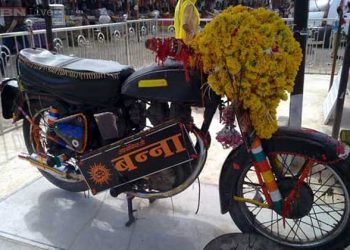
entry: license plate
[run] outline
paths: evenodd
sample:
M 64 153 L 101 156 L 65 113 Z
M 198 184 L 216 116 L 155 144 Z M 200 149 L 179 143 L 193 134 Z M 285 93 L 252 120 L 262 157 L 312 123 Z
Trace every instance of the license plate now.
M 157 172 L 169 168 L 191 161 L 196 153 L 186 128 L 180 123 L 174 123 L 163 125 L 127 138 L 87 154 L 82 157 L 79 162 L 79 167 L 83 175 L 93 194 L 97 193 L 110 188 L 123 185 Z

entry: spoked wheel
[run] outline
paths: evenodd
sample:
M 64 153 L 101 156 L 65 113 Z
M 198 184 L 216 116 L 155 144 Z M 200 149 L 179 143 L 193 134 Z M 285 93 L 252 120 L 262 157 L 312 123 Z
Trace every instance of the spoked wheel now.
M 339 249 L 343 248 L 349 244 L 350 234 L 349 218 L 350 200 L 349 193 L 350 187 L 348 171 L 345 171 L 347 163 L 343 161 L 333 165 L 329 165 L 318 163 L 314 163 L 308 175 L 300 187 L 297 191 L 295 198 L 291 204 L 288 217 L 284 219 L 281 214 L 271 209 L 244 202 L 233 201 L 230 208 L 230 214 L 237 225 L 243 232 L 250 232 L 255 231 L 274 241 L 289 247 L 294 247 L 318 249 Z M 306 157 L 290 153 L 266 152 L 270 162 L 278 179 L 278 186 L 283 198 L 287 197 L 292 190 L 301 174 L 302 170 L 309 164 L 310 160 Z M 236 180 L 236 185 L 233 185 L 232 197 L 237 196 L 255 200 L 266 203 L 264 194 L 255 172 L 254 166 L 248 164 L 241 168 L 241 173 Z
M 23 133 L 25 144 L 29 154 L 34 153 L 47 153 L 47 140 L 46 135 L 48 127 L 47 121 L 48 111 L 50 105 L 48 104 L 46 105 L 40 102 L 40 105 L 30 105 L 33 112 L 33 122 L 37 125 L 39 129 L 34 128 L 25 118 L 23 124 Z M 85 181 L 80 181 L 71 179 L 67 179 L 57 175 L 54 175 L 39 169 L 39 170 L 44 177 L 56 186 L 62 189 L 72 192 L 80 192 L 89 189 Z M 76 174 L 77 176 L 81 175 L 78 171 Z M 74 168 L 70 171 L 76 171 Z
M 175 195 L 183 191 L 193 183 L 200 173 L 205 163 L 207 154 L 207 149 L 205 145 L 204 139 L 201 137 L 198 129 L 194 127 L 193 131 L 188 131 L 190 139 L 194 146 L 196 150 L 198 156 L 195 160 L 185 163 L 179 165 L 159 172 L 151 175 L 135 183 L 136 184 L 133 191 L 127 193 L 137 197 L 152 199 L 167 198 Z

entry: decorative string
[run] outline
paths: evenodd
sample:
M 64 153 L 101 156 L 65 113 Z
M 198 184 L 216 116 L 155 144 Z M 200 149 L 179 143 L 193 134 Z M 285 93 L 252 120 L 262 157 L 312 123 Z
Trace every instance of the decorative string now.
M 156 57 L 155 60 L 157 64 L 163 65 L 167 58 L 171 58 L 176 61 L 182 62 L 186 81 L 190 81 L 190 75 L 188 70 L 188 66 L 190 62 L 190 56 L 193 55 L 193 51 L 191 47 L 185 44 L 181 39 L 177 39 L 172 37 L 168 38 L 151 38 L 146 41 L 146 48 L 156 53 Z

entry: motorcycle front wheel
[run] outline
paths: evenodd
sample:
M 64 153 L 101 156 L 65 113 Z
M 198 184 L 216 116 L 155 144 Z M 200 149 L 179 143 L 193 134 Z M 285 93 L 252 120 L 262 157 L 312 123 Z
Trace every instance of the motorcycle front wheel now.
M 262 207 L 249 203 L 234 200 L 234 196 L 242 197 L 267 203 L 253 165 L 247 160 L 245 166 L 241 165 L 240 174 L 236 175 L 232 181 L 232 201 L 229 210 L 230 215 L 241 231 L 247 233 L 256 232 L 271 240 L 290 248 L 319 249 L 344 249 L 350 242 L 350 185 L 349 170 L 350 158 L 333 164 L 314 163 L 313 167 L 297 192 L 296 198 L 292 202 L 289 218 L 283 218 L 281 214 L 271 209 Z M 275 172 L 275 176 L 279 176 L 277 183 L 283 198 L 287 196 L 293 188 L 303 169 L 310 161 L 309 157 L 291 152 L 265 152 Z

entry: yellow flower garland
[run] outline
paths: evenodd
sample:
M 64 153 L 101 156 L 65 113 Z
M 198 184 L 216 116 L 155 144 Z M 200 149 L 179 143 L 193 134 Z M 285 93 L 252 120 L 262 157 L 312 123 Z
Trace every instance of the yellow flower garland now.
M 281 99 L 286 101 L 288 92 L 293 90 L 294 82 L 302 57 L 302 52 L 298 42 L 294 39 L 292 31 L 287 27 L 282 19 L 275 13 L 264 8 L 252 9 L 241 6 L 228 8 L 206 25 L 204 29 L 196 36 L 191 45 L 200 57 L 203 65 L 204 72 L 208 73 L 208 83 L 215 92 L 220 95 L 225 95 L 232 101 L 242 102 L 244 108 L 249 110 L 251 120 L 259 138 L 270 138 L 277 128 L 276 110 Z

